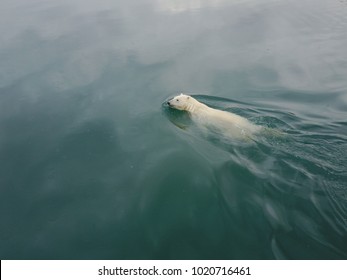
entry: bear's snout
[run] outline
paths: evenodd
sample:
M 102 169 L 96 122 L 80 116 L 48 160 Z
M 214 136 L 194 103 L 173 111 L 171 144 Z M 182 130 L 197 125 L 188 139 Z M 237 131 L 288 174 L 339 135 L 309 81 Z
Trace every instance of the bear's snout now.
M 170 106 L 170 104 L 171 106 L 170 101 L 168 101 L 167 104 L 168 105 Z

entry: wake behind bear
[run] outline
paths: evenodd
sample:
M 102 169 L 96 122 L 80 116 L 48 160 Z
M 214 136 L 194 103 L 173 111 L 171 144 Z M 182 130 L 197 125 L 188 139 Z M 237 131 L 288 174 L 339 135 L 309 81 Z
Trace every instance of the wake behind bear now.
M 200 102 L 191 96 L 183 94 L 180 95 L 175 97 L 168 101 L 167 104 L 170 108 L 188 112 L 192 120 L 199 126 L 216 132 L 225 137 L 233 139 L 252 139 L 254 134 L 258 133 L 263 127 L 253 124 L 245 118 L 230 112 L 223 111 L 216 109 L 210 107 Z

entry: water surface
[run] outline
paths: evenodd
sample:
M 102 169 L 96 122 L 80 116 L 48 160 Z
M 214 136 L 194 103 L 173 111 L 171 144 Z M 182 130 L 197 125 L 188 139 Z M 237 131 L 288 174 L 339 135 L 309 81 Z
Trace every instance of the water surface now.
M 3 0 L 0 14 L 0 259 L 347 259 L 347 51 L 347 1 L 299 0 L 288 1 L 280 0 L 214 0 L 174 1 L 168 0 L 106 1 Z M 180 92 L 189 93 L 210 106 L 242 115 L 258 125 L 285 132 L 285 137 L 259 136 L 252 145 L 243 145 L 232 140 L 224 141 L 213 135 L 205 137 L 195 130 L 188 117 L 165 107 L 165 100 Z M 190 126 L 186 129 L 177 125 L 177 121 Z

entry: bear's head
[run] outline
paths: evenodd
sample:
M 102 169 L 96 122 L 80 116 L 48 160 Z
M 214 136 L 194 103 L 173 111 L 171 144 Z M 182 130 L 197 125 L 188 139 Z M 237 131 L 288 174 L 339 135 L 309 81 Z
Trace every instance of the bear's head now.
M 189 107 L 193 98 L 188 95 L 182 94 L 181 92 L 181 94 L 173 98 L 167 102 L 168 105 L 173 108 L 180 110 L 187 110 Z

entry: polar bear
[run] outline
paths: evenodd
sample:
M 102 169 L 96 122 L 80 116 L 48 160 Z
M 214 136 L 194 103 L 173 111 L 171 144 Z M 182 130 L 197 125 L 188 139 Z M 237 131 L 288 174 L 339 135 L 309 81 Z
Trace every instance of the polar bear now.
M 191 96 L 183 94 L 181 94 L 167 101 L 167 105 L 171 108 L 188 112 L 194 122 L 203 127 L 217 132 L 224 136 L 239 139 L 246 139 L 244 138 L 252 139 L 252 135 L 260 131 L 261 127 L 250 122 L 245 118 L 230 112 L 223 111 L 216 109 L 210 107 L 200 102 Z

